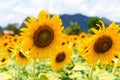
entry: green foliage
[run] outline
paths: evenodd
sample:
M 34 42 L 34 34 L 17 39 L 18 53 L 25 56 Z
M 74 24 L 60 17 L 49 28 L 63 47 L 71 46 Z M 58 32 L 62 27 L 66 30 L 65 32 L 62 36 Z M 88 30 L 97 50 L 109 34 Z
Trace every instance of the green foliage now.
M 10 30 L 14 32 L 14 34 L 19 34 L 20 32 L 21 31 L 17 28 L 18 24 L 16 23 L 11 23 L 13 24 L 8 24 L 6 28 L 6 30 Z
M 88 65 L 84 58 L 81 56 L 79 54 L 77 50 L 74 50 L 74 53 L 71 59 L 71 62 L 62 69 L 58 71 L 53 71 L 50 66 L 50 59 L 44 60 L 40 62 L 38 60 L 36 61 L 35 72 L 35 77 L 36 75 L 35 79 L 33 79 L 32 75 L 33 67 L 33 62 L 32 60 L 30 64 L 26 66 L 17 66 L 17 64 L 13 61 L 9 63 L 9 64 L 5 66 L 7 67 L 0 67 L 0 80 L 4 79 L 5 80 L 18 80 L 17 76 L 18 77 L 19 75 L 19 80 L 53 80 L 53 79 L 56 80 L 89 80 L 89 74 L 91 69 L 90 65 Z M 92 79 L 90 80 L 120 80 L 120 66 L 118 65 L 114 74 L 112 72 L 114 66 L 109 64 L 107 65 L 103 67 L 102 67 L 99 65 L 93 68 L 92 75 L 91 74 Z M 18 67 L 19 67 L 20 71 L 18 75 Z
M 49 79 L 45 76 L 47 75 L 41 75 L 39 79 L 42 80 L 47 80 Z
M 100 29 L 99 28 L 96 24 L 97 24 L 100 19 L 101 21 L 101 19 L 97 17 L 93 17 L 89 19 L 88 24 L 89 29 L 92 28 Z
M 78 35 L 80 32 L 80 25 L 79 27 L 78 23 L 74 22 L 71 22 L 69 27 L 66 28 L 63 32 L 68 35 L 74 35 L 74 34 Z

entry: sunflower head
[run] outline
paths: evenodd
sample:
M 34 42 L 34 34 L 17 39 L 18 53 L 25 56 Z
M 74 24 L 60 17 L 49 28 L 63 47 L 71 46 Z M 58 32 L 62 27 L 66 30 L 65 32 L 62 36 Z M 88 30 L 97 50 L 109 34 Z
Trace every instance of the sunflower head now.
M 12 51 L 15 55 L 15 62 L 16 60 L 17 64 L 22 65 L 27 65 L 28 64 L 30 59 L 29 58 L 28 52 L 24 52 L 23 53 L 22 48 L 18 47 L 19 48 L 15 49 Z
M 5 35 L 2 37 L 1 38 L 1 42 L 2 50 L 7 53 L 12 54 L 12 48 L 13 50 L 16 46 L 16 44 L 18 44 L 17 40 L 18 42 L 17 38 L 14 38 L 17 36 Z
M 79 35 L 79 38 L 82 39 L 86 38 L 87 34 L 85 32 L 81 32 Z
M 87 38 L 92 37 L 92 35 L 93 34 L 89 33 L 87 34 Z
M 70 36 L 67 35 L 65 39 L 68 40 L 69 44 L 70 45 L 72 49 L 76 49 L 77 46 L 79 42 L 79 38 L 80 39 L 78 35 L 68 35 Z
M 112 23 L 106 28 L 103 24 L 103 22 L 100 23 L 102 24 L 98 26 L 100 27 L 99 30 L 92 29 L 95 34 L 89 38 L 85 39 L 81 44 L 81 46 L 78 50 L 80 54 L 81 55 L 85 58 L 90 65 L 95 66 L 99 63 L 102 65 L 110 64 L 112 63 L 111 61 L 118 56 L 118 52 L 120 52 L 120 47 L 117 45 L 120 45 L 119 39 L 120 41 L 120 35 L 119 30 L 120 32 L 120 27 L 114 23 Z
M 73 53 L 71 48 L 68 48 L 68 46 L 62 46 L 64 47 L 60 47 L 54 54 L 51 58 L 51 65 L 54 71 L 55 70 L 60 70 L 61 69 L 71 61 L 71 59 L 72 53 Z
M 9 60 L 9 55 L 7 54 L 4 54 L 0 55 L 0 66 L 3 67 L 7 65 Z
M 22 30 L 21 36 L 23 40 L 22 42 L 23 50 L 25 51 L 30 50 L 30 54 L 29 54 L 33 60 L 34 59 L 37 57 L 40 59 L 38 60 L 43 60 L 41 59 L 46 58 L 50 56 L 50 54 L 51 56 L 53 51 L 54 53 L 55 47 L 56 46 L 61 44 L 60 41 L 62 41 L 63 37 L 63 33 L 62 32 L 64 27 L 62 26 L 62 22 L 58 14 L 57 16 L 56 14 L 51 17 L 49 13 L 46 11 L 42 10 L 39 14 L 37 19 L 31 16 L 29 18 L 26 22 L 25 20 L 24 23 L 27 27 L 20 30 Z

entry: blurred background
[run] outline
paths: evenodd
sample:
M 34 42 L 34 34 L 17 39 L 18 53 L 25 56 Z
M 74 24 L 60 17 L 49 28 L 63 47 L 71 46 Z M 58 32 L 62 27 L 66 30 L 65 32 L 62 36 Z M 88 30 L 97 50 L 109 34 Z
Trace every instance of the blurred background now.
M 103 20 L 106 26 L 108 26 L 111 22 L 115 22 L 118 24 L 120 24 L 120 9 L 119 0 L 82 0 L 0 0 L 0 35 L 7 34 L 19 34 L 20 32 L 19 28 L 25 27 L 24 23 L 23 25 L 23 20 L 25 20 L 29 17 L 27 16 L 33 16 L 37 18 L 38 13 L 43 9 L 48 11 L 51 15 L 55 14 L 59 14 L 62 20 L 63 24 L 63 25 L 65 28 L 64 33 L 69 34 L 78 34 L 82 32 L 89 32 L 89 30 L 91 27 L 95 27 L 97 28 L 95 24 L 96 24 L 98 20 Z

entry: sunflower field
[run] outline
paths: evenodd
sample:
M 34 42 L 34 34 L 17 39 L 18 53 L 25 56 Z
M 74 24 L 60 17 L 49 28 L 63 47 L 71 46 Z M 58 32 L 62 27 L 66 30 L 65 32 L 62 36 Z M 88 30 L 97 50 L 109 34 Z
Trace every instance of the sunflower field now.
M 78 35 L 67 35 L 63 33 L 64 27 L 64 25 L 62 25 L 62 20 L 61 20 L 59 15 L 55 14 L 52 16 L 50 16 L 49 12 L 43 10 L 38 14 L 38 18 L 37 18 L 30 16 L 27 20 L 23 21 L 26 27 L 24 27 L 20 29 L 21 31 L 20 35 L 14 35 L 14 36 L 6 34 L 0 37 L 0 80 L 120 80 L 120 45 L 120 26 L 117 24 L 113 22 L 108 26 L 107 27 L 105 26 L 103 21 L 99 20 L 100 24 L 96 24 L 99 28 L 100 29 L 91 28 L 92 34 L 83 32 Z

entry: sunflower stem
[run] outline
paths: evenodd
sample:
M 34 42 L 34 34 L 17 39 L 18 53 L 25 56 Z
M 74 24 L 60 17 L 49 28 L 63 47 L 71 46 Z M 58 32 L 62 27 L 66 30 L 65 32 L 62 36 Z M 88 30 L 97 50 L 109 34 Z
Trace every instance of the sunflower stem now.
M 93 71 L 93 67 L 91 65 L 91 68 L 89 72 L 88 78 L 90 78 L 87 80 L 92 80 Z
M 117 61 L 112 71 L 113 76 L 115 72 L 119 62 L 120 58 L 120 56 L 119 56 Z
M 20 74 L 20 66 L 18 64 L 17 69 L 17 80 L 20 80 L 19 76 Z
M 15 74 L 15 79 L 17 79 L 17 75 L 18 69 L 14 66 L 13 65 L 13 69 L 15 69 L 15 73 L 14 76 Z
M 33 80 L 35 80 L 35 71 L 36 63 L 36 59 L 35 57 L 33 64 Z

